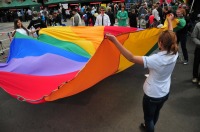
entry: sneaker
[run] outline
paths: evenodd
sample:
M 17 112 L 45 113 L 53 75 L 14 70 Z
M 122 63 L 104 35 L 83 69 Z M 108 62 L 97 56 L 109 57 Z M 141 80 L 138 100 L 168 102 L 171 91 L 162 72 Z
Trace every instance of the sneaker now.
M 184 60 L 183 63 L 185 65 L 189 64 L 188 63 L 188 60 Z
M 149 77 L 149 74 L 145 74 L 145 77 Z
M 193 83 L 197 83 L 198 81 L 198 79 L 197 78 L 193 78 L 192 81 Z M 200 86 L 200 81 L 199 84 Z

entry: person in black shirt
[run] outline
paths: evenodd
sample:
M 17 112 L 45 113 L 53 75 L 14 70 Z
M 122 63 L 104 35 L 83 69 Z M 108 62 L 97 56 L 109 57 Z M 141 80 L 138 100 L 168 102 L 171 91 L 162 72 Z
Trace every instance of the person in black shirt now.
M 61 15 L 57 13 L 59 12 L 55 11 L 53 13 L 53 21 L 52 26 L 61 26 L 62 24 L 62 20 L 61 22 L 62 18 L 61 20 Z
M 135 14 L 135 9 L 132 9 L 131 13 L 129 15 L 129 23 L 130 27 L 137 27 L 137 20 L 138 20 L 136 12 Z
M 111 6 L 110 8 L 109 6 L 108 11 L 106 14 L 109 16 L 111 24 L 110 26 L 114 26 L 115 22 L 115 19 L 114 14 L 111 10 Z
M 36 29 L 46 28 L 47 27 L 45 23 L 41 20 L 42 19 L 38 17 L 38 15 L 37 11 L 34 11 L 33 14 L 33 18 L 30 22 L 27 28 L 28 29 L 32 28 L 33 27 Z M 39 31 L 40 30 L 36 31 L 37 35 L 39 35 Z
M 95 24 L 95 22 L 93 20 L 93 15 L 91 13 L 91 8 L 89 6 L 86 10 L 87 18 L 87 23 L 86 21 L 87 25 L 85 26 L 94 26 Z
M 67 23 L 67 17 L 65 12 L 66 8 L 65 10 L 63 6 L 62 7 L 62 15 L 65 23 L 66 21 Z
M 160 21 L 163 25 L 165 20 L 164 18 L 163 13 L 163 8 L 161 7 L 159 2 L 156 3 L 158 7 L 157 10 L 159 14 L 160 20 Z

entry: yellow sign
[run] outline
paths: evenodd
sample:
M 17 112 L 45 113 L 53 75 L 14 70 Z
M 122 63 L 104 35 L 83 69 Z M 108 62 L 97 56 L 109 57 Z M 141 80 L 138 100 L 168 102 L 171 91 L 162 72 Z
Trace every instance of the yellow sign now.
M 100 5 L 106 8 L 106 4 L 102 4 Z

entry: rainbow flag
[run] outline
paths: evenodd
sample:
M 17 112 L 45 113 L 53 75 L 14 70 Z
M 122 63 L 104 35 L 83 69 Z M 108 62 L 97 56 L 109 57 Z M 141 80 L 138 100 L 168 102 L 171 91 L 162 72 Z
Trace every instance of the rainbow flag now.
M 108 27 L 100 26 L 98 27 L 57 27 L 45 28 L 40 31 L 40 37 L 36 39 L 17 33 L 13 39 L 10 46 L 10 53 L 7 62 L 0 64 L 0 86 L 8 93 L 19 100 L 36 104 L 55 100 L 74 95 L 91 87 L 107 77 L 122 71 L 133 65 L 122 56 L 113 43 L 104 37 L 105 33 L 113 33 L 123 45 L 135 55 L 148 55 L 157 48 L 156 44 L 160 33 L 164 30 L 166 30 L 166 27 L 158 29 L 158 28 L 143 30 L 137 28 L 121 27 Z

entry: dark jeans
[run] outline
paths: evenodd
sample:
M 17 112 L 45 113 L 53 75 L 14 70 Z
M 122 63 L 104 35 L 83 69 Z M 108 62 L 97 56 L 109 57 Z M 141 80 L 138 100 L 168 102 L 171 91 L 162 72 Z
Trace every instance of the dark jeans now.
M 146 132 L 154 132 L 154 127 L 159 117 L 159 114 L 160 110 L 162 107 L 164 103 L 168 98 L 169 94 L 166 95 L 166 96 L 159 98 L 154 98 L 150 97 L 145 94 L 144 93 L 143 102 L 143 107 L 144 117 L 146 129 Z
M 184 58 L 184 60 L 188 61 L 188 54 L 186 46 L 187 38 L 187 34 L 183 33 L 184 34 L 177 34 L 177 38 L 178 44 L 180 41 L 182 51 Z
M 200 58 L 200 48 L 198 47 L 195 48 L 194 57 L 193 70 L 193 78 L 198 78 L 200 80 L 199 70 Z

